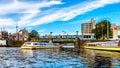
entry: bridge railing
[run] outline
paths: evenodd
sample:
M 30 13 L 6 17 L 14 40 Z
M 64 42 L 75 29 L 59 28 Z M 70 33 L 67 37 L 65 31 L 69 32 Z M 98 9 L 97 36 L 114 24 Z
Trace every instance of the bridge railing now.
M 66 38 L 52 38 L 52 42 L 75 42 L 75 38 L 68 38 L 70 39 Z M 49 39 L 47 38 L 42 38 L 38 40 L 33 40 L 31 41 L 40 42 L 49 42 Z

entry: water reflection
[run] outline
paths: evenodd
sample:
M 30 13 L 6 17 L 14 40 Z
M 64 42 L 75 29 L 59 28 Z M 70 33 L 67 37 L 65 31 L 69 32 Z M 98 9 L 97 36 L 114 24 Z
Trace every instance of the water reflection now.
M 0 47 L 0 68 L 101 68 L 99 67 L 104 68 L 119 68 L 120 66 L 120 53 L 118 52 L 102 51 L 96 50 L 92 50 L 84 49 L 86 50 L 81 49 L 80 53 L 75 52 L 66 50 L 50 49 L 40 49 L 34 50 L 28 49 L 24 49 L 12 47 L 6 48 L 8 47 Z
M 111 57 L 109 57 L 97 55 L 97 57 L 96 55 L 94 60 L 95 60 L 94 66 L 92 67 L 97 68 L 111 68 Z
M 93 68 L 120 68 L 120 53 L 119 52 L 105 51 L 97 50 L 93 50 L 85 49 L 84 51 L 83 49 L 83 54 L 80 55 L 86 58 L 87 58 L 88 62 L 89 62 L 88 67 Z
M 45 67 L 50 68 L 66 68 L 64 67 L 69 68 L 81 68 L 79 67 L 83 68 L 86 68 L 86 66 L 80 62 L 80 60 L 79 56 L 75 55 L 75 53 L 71 53 L 67 51 L 61 51 L 57 49 L 47 49 L 33 50 L 24 49 L 20 50 L 22 51 L 22 56 L 20 56 L 26 60 L 24 61 L 29 61 L 29 64 L 33 63 L 37 64 L 34 66 L 38 66 L 40 68 L 44 67 L 47 68 Z
M 21 57 L 24 58 L 31 57 L 35 56 L 33 54 L 33 50 L 27 49 L 22 49 L 21 52 L 22 50 L 21 54 L 22 53 Z

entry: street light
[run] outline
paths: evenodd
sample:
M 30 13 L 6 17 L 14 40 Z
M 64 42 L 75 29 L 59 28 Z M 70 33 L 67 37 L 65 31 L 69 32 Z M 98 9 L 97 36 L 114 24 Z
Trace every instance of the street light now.
M 62 31 L 63 33 L 63 38 L 65 38 L 65 34 L 68 33 L 66 31 Z M 67 36 L 67 35 L 66 34 L 66 36 Z
M 76 31 L 76 37 L 78 37 L 78 31 Z

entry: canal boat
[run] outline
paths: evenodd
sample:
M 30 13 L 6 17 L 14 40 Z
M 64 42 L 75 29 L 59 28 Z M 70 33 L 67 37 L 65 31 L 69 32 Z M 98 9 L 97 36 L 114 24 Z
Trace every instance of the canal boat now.
M 74 49 L 76 47 L 74 45 L 70 46 L 66 45 L 67 46 L 63 45 L 65 46 L 61 46 L 61 48 L 66 49 Z
M 54 43 L 41 42 L 25 42 L 21 47 L 21 48 L 28 49 L 41 49 L 48 48 L 46 49 L 55 48 L 60 48 L 60 46 L 54 45 Z
M 106 42 L 95 42 L 87 43 L 84 47 L 84 48 L 89 49 L 102 50 L 115 51 L 120 51 L 120 43 L 119 45 L 120 41 L 108 41 Z

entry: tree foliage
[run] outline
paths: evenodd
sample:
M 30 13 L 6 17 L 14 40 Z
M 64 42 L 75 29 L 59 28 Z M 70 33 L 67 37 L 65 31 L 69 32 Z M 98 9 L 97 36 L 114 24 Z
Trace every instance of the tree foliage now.
M 39 39 L 39 35 L 37 31 L 36 30 L 32 30 L 30 33 L 30 38 L 37 39 Z
M 96 37 L 96 39 L 101 40 L 99 39 L 104 40 L 108 38 L 112 37 L 113 31 L 112 33 L 111 24 L 108 20 L 103 20 L 101 21 L 96 24 L 96 28 L 92 30 Z M 107 33 L 107 31 L 108 31 L 108 32 Z

